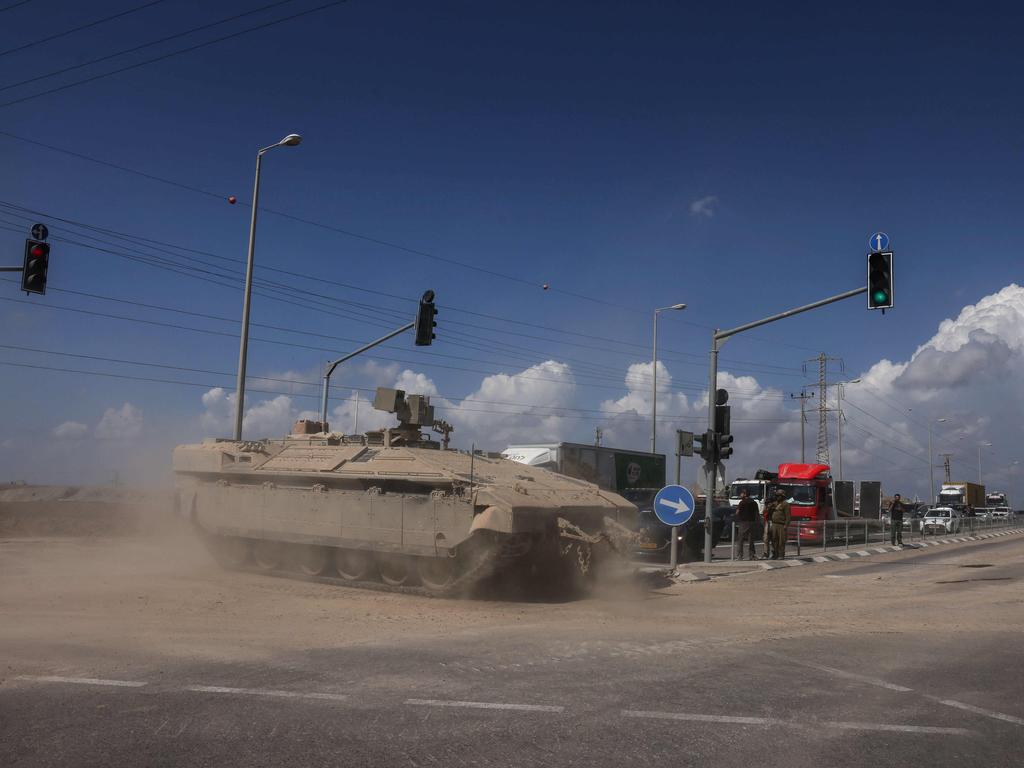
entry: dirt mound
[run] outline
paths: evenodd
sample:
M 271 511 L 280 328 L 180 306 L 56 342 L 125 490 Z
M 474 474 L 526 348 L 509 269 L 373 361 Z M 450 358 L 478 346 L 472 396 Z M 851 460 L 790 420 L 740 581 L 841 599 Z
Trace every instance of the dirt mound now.
M 124 535 L 157 530 L 174 523 L 172 492 L 105 486 L 25 486 L 0 487 L 0 536 L 97 536 Z

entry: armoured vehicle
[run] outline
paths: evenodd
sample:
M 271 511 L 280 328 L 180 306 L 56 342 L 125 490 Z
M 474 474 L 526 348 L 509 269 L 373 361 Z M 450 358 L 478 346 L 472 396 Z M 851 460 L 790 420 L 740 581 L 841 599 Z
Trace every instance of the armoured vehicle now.
M 451 426 L 435 419 L 429 398 L 392 389 L 378 389 L 373 407 L 398 415 L 398 426 L 356 435 L 330 433 L 322 422 L 297 422 L 292 434 L 279 440 L 238 441 L 211 438 L 200 444 L 179 446 L 173 451 L 180 511 L 193 521 L 222 565 L 275 571 L 292 567 L 309 576 L 337 573 L 342 579 L 354 582 L 379 579 L 393 587 L 419 583 L 432 593 L 450 593 L 500 569 L 527 568 L 531 571 L 564 576 L 570 564 L 585 573 L 592 569 L 593 560 L 612 550 L 628 550 L 633 544 L 638 509 L 622 497 L 592 483 L 489 455 L 448 450 L 430 436 L 430 429 L 444 434 L 446 445 Z

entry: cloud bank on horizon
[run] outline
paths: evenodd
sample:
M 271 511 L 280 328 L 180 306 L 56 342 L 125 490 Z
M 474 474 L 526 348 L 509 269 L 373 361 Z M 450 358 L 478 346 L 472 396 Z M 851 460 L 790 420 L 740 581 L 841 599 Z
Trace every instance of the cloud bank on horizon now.
M 981 446 L 986 484 L 1014 493 L 1024 491 L 1024 460 L 1018 448 L 1024 440 L 1024 288 L 1013 283 L 940 322 L 937 332 L 904 361 L 879 360 L 843 389 L 843 466 L 845 479 L 881 479 L 886 490 L 927 496 L 929 473 L 927 443 L 929 422 L 933 431 L 935 454 L 952 453 L 953 472 L 959 479 L 977 479 L 977 450 Z M 442 396 L 429 373 L 371 361 L 361 364 L 361 375 L 374 386 L 388 386 L 431 396 L 439 417 L 454 425 L 454 445 L 499 450 L 514 442 L 592 441 L 596 425 L 603 429 L 603 444 L 647 451 L 651 433 L 651 361 L 638 361 L 625 367 L 622 394 L 593 404 L 585 401 L 570 364 L 551 359 L 516 372 L 487 375 L 472 392 L 461 398 Z M 732 477 L 800 458 L 799 410 L 786 393 L 749 375 L 738 376 L 722 369 L 718 383 L 730 391 L 736 452 L 727 469 Z M 127 402 L 109 407 L 90 430 L 87 415 L 52 427 L 25 451 L 24 444 L 7 438 L 0 446 L 6 464 L 17 473 L 21 458 L 39 451 L 69 465 L 87 441 L 102 443 L 107 465 L 131 454 L 169 455 L 168 435 L 149 433 L 139 405 Z M 671 367 L 658 361 L 658 439 L 660 451 L 671 450 L 676 428 L 702 432 L 707 404 L 707 391 L 685 393 L 674 387 Z M 250 394 L 244 420 L 246 437 L 282 436 L 297 418 L 317 418 L 315 400 L 283 394 L 261 399 Z M 199 411 L 185 418 L 178 440 L 231 432 L 235 394 L 217 386 L 202 394 Z M 332 426 L 343 431 L 363 431 L 394 424 L 393 416 L 372 410 L 369 394 L 351 388 L 333 396 Z M 295 392 L 311 393 L 316 374 L 290 371 L 267 377 L 295 383 Z M 807 460 L 813 460 L 817 425 L 812 402 L 808 410 Z M 684 482 L 695 479 L 697 460 L 689 459 L 683 475 Z M 835 415 L 829 426 L 835 466 Z M 837 407 L 835 388 L 830 388 L 827 407 Z M 105 477 L 94 475 L 76 480 L 105 482 Z M 94 461 L 79 468 L 95 475 Z

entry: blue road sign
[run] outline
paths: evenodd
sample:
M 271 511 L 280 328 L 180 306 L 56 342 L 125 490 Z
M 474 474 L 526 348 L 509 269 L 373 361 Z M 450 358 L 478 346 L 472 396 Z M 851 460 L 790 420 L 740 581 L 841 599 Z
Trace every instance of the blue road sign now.
M 692 493 L 684 487 L 677 485 L 668 485 L 659 491 L 654 499 L 653 510 L 657 518 L 667 526 L 678 526 L 687 523 L 693 515 L 695 503 Z
M 889 236 L 883 232 L 875 232 L 869 239 L 869 246 L 871 250 L 877 252 L 889 250 Z

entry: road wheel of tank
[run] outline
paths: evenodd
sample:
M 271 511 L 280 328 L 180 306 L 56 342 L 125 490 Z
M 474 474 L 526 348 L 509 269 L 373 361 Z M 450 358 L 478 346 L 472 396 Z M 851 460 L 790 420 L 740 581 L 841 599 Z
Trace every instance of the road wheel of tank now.
M 280 568 L 282 562 L 284 551 L 284 547 L 281 542 L 266 540 L 258 540 L 253 545 L 253 559 L 257 567 L 262 570 L 274 570 Z
M 387 585 L 395 587 L 406 585 L 411 582 L 414 568 L 410 558 L 399 554 L 379 554 L 377 558 L 377 566 L 382 581 Z
M 300 572 L 308 576 L 318 576 L 323 574 L 327 570 L 329 562 L 328 551 L 325 547 L 314 545 L 303 545 L 296 548 L 295 557 L 295 562 Z
M 366 580 L 370 578 L 374 564 L 374 558 L 371 552 L 363 550 L 337 549 L 334 556 L 336 569 L 343 579 L 354 581 Z
M 446 591 L 456 582 L 459 571 L 456 558 L 445 555 L 438 557 L 423 557 L 417 558 L 417 571 L 423 586 L 430 592 L 441 593 Z
M 214 536 L 209 539 L 209 547 L 215 559 L 224 569 L 235 569 L 243 567 L 248 561 L 251 550 L 250 541 L 236 537 Z

